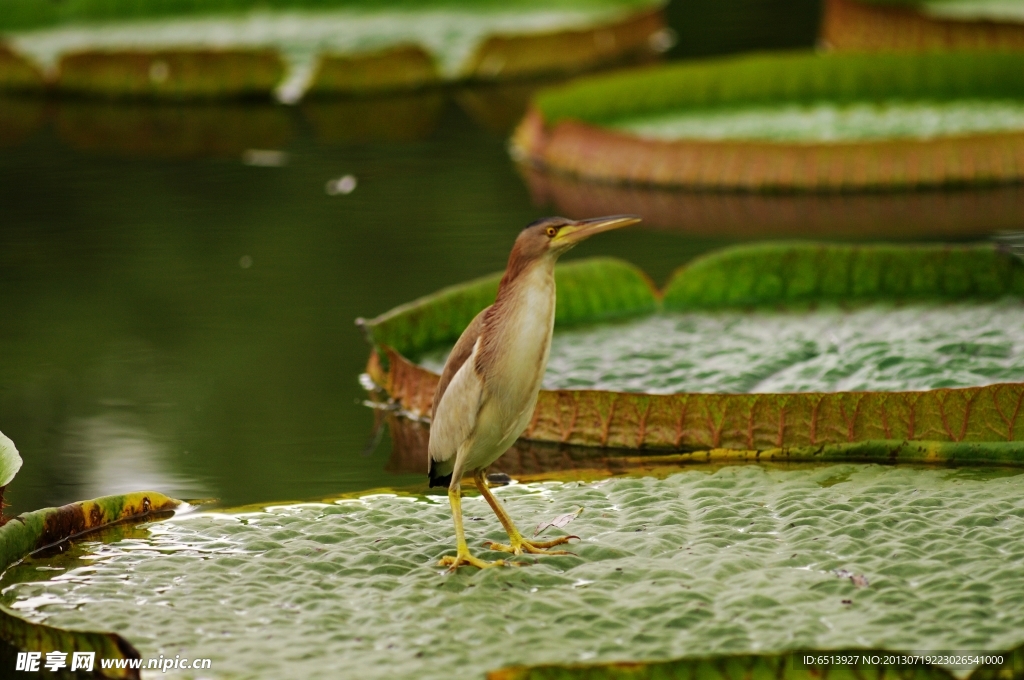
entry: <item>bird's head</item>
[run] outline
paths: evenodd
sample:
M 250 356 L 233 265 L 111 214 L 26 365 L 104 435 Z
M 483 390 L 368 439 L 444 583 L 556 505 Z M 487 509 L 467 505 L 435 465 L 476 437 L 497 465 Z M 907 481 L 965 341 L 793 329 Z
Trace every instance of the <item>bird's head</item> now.
M 639 223 L 641 218 L 634 215 L 615 215 L 577 221 L 561 217 L 546 217 L 531 223 L 518 235 L 513 252 L 513 257 L 518 258 L 525 262 L 531 262 L 547 257 L 553 261 L 560 255 L 591 236 L 603 232 Z

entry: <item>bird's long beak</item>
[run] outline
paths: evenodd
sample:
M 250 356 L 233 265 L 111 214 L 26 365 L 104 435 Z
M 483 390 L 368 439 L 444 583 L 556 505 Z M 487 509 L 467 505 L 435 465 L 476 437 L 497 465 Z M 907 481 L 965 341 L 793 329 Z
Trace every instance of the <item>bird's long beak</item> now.
M 578 221 L 562 227 L 554 240 L 557 244 L 574 245 L 598 233 L 612 230 L 635 224 L 641 221 L 641 217 L 634 215 L 614 215 Z

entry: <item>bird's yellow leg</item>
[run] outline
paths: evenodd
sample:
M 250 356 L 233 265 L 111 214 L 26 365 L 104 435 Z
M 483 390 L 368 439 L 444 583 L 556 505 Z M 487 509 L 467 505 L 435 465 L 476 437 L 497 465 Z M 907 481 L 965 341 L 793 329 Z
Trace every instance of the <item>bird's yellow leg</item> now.
M 523 553 L 557 555 L 574 554 L 563 550 L 548 550 L 548 548 L 567 543 L 578 536 L 567 536 L 544 542 L 536 542 L 525 539 L 515 526 L 508 514 L 493 493 L 489 490 L 483 470 L 477 470 L 474 475 L 474 480 L 480 492 L 491 507 L 509 536 L 510 540 L 510 545 L 491 542 L 486 546 L 492 550 L 508 552 L 518 555 Z
M 459 566 L 466 565 L 481 568 L 504 565 L 503 559 L 492 562 L 481 560 L 471 555 L 465 538 L 461 505 L 461 492 L 460 485 L 454 483 L 449 489 L 449 498 L 455 527 L 457 543 L 457 556 L 443 556 L 438 565 L 449 567 L 449 571 L 455 571 Z

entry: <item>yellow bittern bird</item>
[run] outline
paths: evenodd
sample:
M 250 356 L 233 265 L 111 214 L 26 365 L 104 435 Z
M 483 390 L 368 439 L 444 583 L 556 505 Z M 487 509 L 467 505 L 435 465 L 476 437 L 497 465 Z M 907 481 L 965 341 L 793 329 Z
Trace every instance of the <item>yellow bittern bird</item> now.
M 463 564 L 485 568 L 505 561 L 486 562 L 471 555 L 465 538 L 461 508 L 461 480 L 468 472 L 508 534 L 510 544 L 489 543 L 489 549 L 516 554 L 567 554 L 547 549 L 569 541 L 569 536 L 541 543 L 525 539 L 487 485 L 484 471 L 517 440 L 531 420 L 548 360 L 556 306 L 554 269 L 558 256 L 592 235 L 640 222 L 637 216 L 621 215 L 578 221 L 557 217 L 544 218 L 527 226 L 516 239 L 494 303 L 479 313 L 466 328 L 447 359 L 433 399 L 428 449 L 430 487 L 447 486 L 457 540 L 457 555 L 440 560 L 453 571 Z

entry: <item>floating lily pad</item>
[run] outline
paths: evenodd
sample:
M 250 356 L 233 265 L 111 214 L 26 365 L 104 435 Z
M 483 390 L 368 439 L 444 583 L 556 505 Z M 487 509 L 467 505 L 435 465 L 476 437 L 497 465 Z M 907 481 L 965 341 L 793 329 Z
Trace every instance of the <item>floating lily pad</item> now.
M 342 659 L 366 678 L 450 678 L 452 667 L 469 679 L 507 665 L 670 659 L 777 653 L 796 649 L 1007 650 L 1021 643 L 1024 609 L 1018 573 L 1024 558 L 1024 479 L 1019 472 L 852 465 L 789 469 L 743 466 L 687 471 L 664 478 L 619 478 L 596 483 L 513 485 L 496 490 L 520 525 L 528 528 L 583 507 L 569 529 L 582 538 L 569 556 L 543 558 L 523 567 L 446 574 L 435 562 L 454 548 L 447 499 L 380 494 L 338 501 L 187 515 L 149 526 L 149 533 L 106 542 L 79 542 L 72 553 L 26 561 L 3 576 L 3 602 L 31 620 L 68 627 L 99 624 L 130 637 L 144 657 L 181 655 L 212 658 L 214 672 L 235 677 L 309 678 L 332 671 Z M 482 498 L 469 495 L 463 505 L 471 544 L 503 537 L 502 529 Z
M 455 80 L 490 80 L 575 71 L 628 58 L 657 54 L 664 25 L 659 0 L 581 0 L 553 7 L 531 0 L 520 0 L 512 6 L 495 2 L 485 4 L 429 0 L 369 3 L 341 0 L 322 2 L 287 1 L 257 4 L 251 2 L 175 3 L 109 3 L 81 0 L 56 8 L 15 1 L 0 19 L 0 39 L 10 47 L 10 54 L 29 58 L 59 89 L 96 95 L 171 98 L 238 97 L 275 94 L 281 100 L 292 104 L 307 93 L 361 93 L 414 88 Z M 0 85 L 15 78 L 0 71 Z
M 139 492 L 131 494 L 105 497 L 21 514 L 0 527 L 0 569 L 11 573 L 10 567 L 29 555 L 47 551 L 59 554 L 69 547 L 67 541 L 114 525 L 165 516 L 172 512 L 181 503 L 156 492 Z M 90 621 L 77 628 L 65 628 L 27 620 L 15 610 L 0 604 L 0 643 L 19 650 L 44 653 L 58 650 L 68 652 L 93 652 L 99 659 L 122 660 L 139 658 L 139 654 L 127 640 L 115 633 L 95 632 L 97 627 L 103 628 L 102 622 Z M 129 668 L 107 670 L 104 677 L 119 678 L 139 678 L 138 670 Z M 0 451 L 0 455 L 9 459 L 10 454 Z
M 1024 48 L 1024 6 L 1020 2 L 997 0 L 826 0 L 821 31 L 821 40 L 832 49 L 858 51 L 893 50 L 897 51 L 1015 49 Z
M 514 155 L 549 170 L 595 180 L 657 185 L 757 189 L 853 189 L 989 183 L 1024 179 L 1024 53 L 931 53 L 919 55 L 847 55 L 793 54 L 749 56 L 667 66 L 584 79 L 539 93 L 513 139 Z
M 542 390 L 525 438 L 590 446 L 689 451 L 694 459 L 722 458 L 794 460 L 909 460 L 1024 463 L 1024 428 L 1020 420 L 1024 383 L 1012 381 L 1018 373 L 1001 374 L 986 354 L 1015 354 L 1005 335 L 945 341 L 933 347 L 947 367 L 972 365 L 982 372 L 968 380 L 976 385 L 993 381 L 983 374 L 995 370 L 1006 381 L 979 387 L 940 387 L 951 376 L 912 377 L 886 354 L 873 364 L 880 382 L 859 387 L 884 387 L 890 391 L 832 391 L 737 394 L 719 382 L 715 393 L 678 392 L 659 394 L 583 389 Z M 658 308 L 671 312 L 822 304 L 862 305 L 879 302 L 995 300 L 1009 295 L 1016 300 L 1005 308 L 1017 310 L 1024 295 L 1024 263 L 992 246 L 852 246 L 805 244 L 739 246 L 700 258 L 676 272 L 661 295 L 644 292 L 644 276 L 624 263 L 604 260 L 575 263 L 562 268 L 558 288 L 557 334 L 573 323 L 646 315 Z M 370 376 L 406 413 L 427 419 L 439 374 L 412 362 L 429 351 L 453 342 L 477 312 L 494 300 L 497 276 L 443 291 L 363 323 L 376 350 L 367 369 Z M 809 346 L 799 345 L 791 355 L 767 361 L 779 370 L 813 359 Z M 737 371 L 734 378 L 749 389 L 770 376 Z M 786 389 L 800 389 L 798 367 Z M 850 387 L 833 376 L 832 389 Z M 976 307 L 981 315 L 1000 307 Z M 830 369 L 820 366 L 818 378 L 824 379 Z M 685 375 L 695 378 L 701 374 L 696 368 Z M 716 323 L 712 317 L 686 317 Z M 642 352 L 635 362 L 647 365 Z M 869 309 L 856 314 L 883 314 Z M 615 370 L 627 371 L 628 361 Z M 808 390 L 822 383 L 807 383 Z

